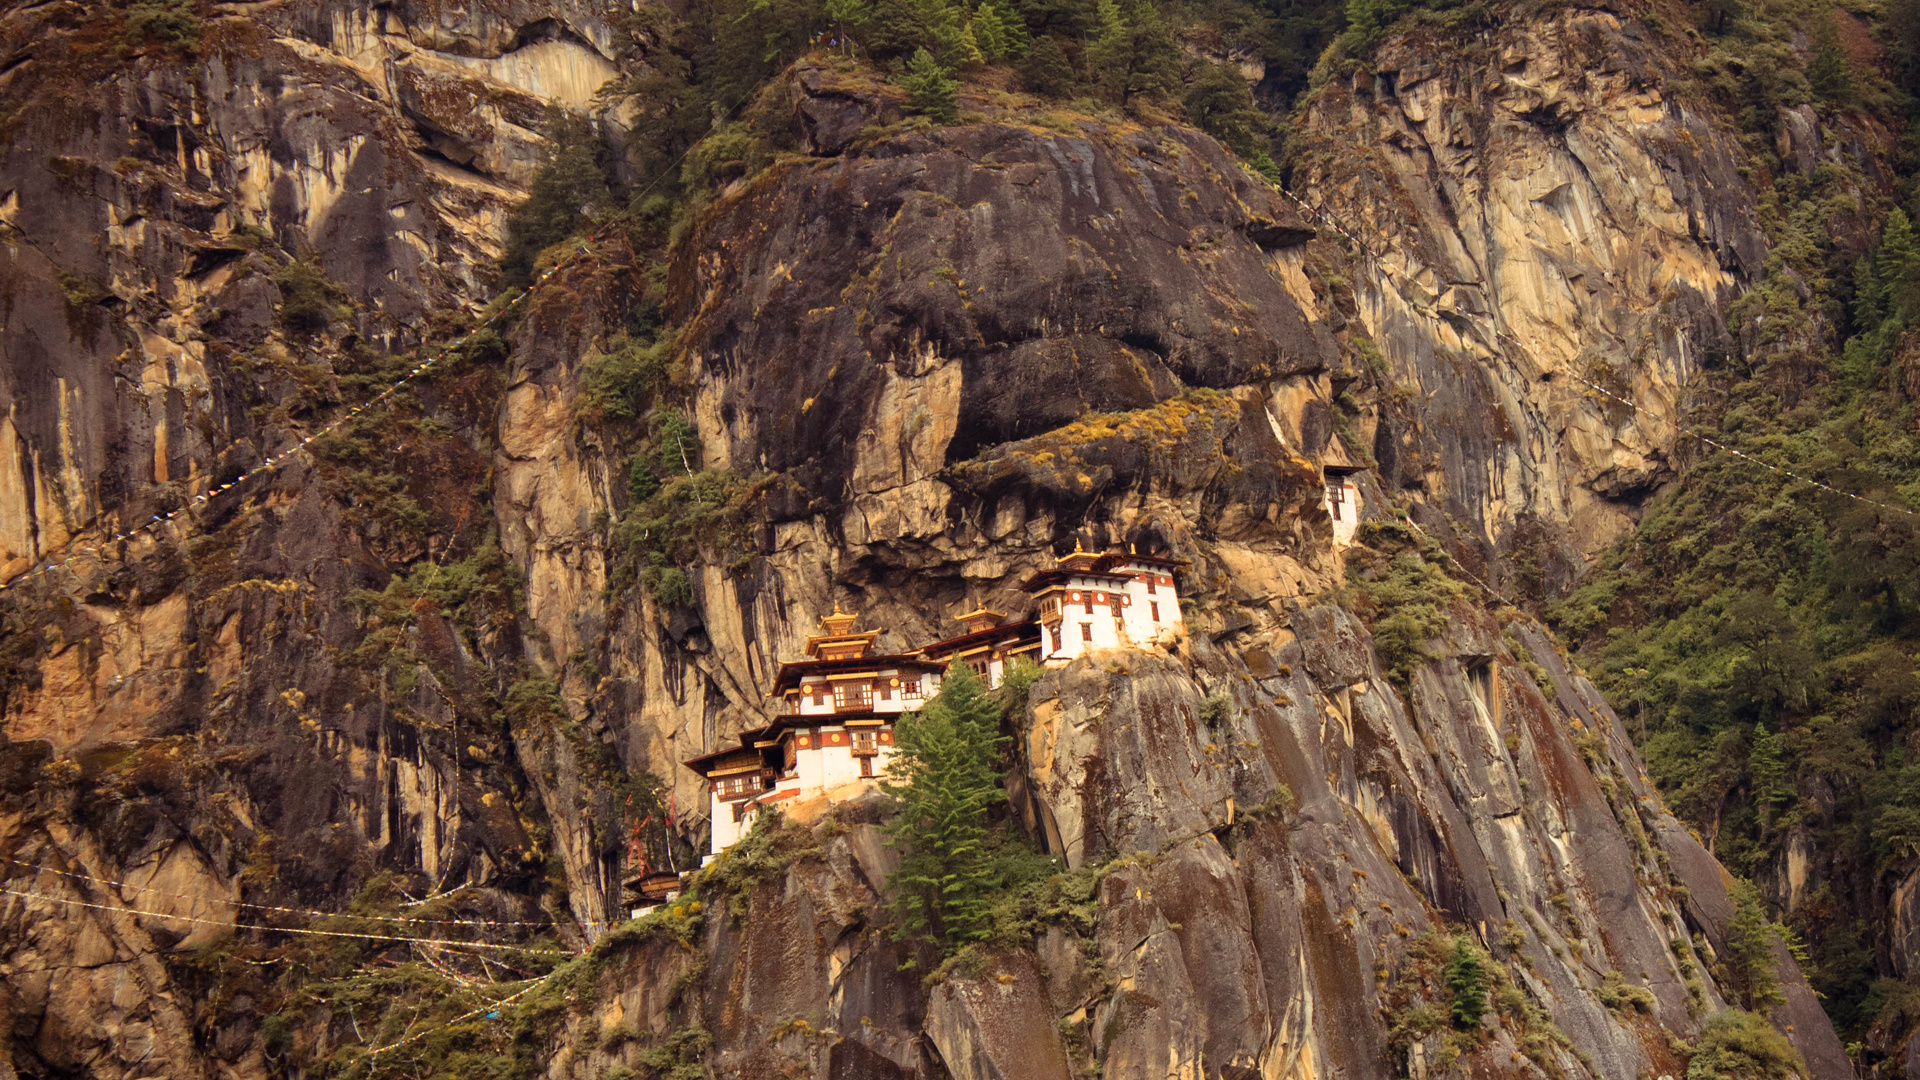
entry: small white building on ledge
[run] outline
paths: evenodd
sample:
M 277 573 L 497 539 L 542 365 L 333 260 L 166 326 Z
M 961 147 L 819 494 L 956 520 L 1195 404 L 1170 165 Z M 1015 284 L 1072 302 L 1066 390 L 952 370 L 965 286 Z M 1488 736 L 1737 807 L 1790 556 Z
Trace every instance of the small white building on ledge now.
M 1353 476 L 1363 470 L 1356 466 L 1325 465 L 1323 469 L 1325 492 L 1323 504 L 1331 520 L 1336 548 L 1350 545 L 1359 525 L 1362 506 L 1361 497 Z
M 771 690 L 777 718 L 767 726 L 740 733 L 739 745 L 684 762 L 709 783 L 712 858 L 748 833 L 760 808 L 777 805 L 803 820 L 872 790 L 885 775 L 893 744 L 893 721 L 937 693 L 943 674 L 954 661 L 967 664 L 993 687 L 1000 685 L 1008 666 L 1022 658 L 1057 666 L 1092 651 L 1145 647 L 1184 623 L 1173 575 L 1180 564 L 1170 559 L 1115 553 L 1087 553 L 1076 542 L 1076 550 L 1025 581 L 1033 614 L 1009 623 L 1005 614 L 979 607 L 958 617 L 967 632 L 899 655 L 872 652 L 879 630 L 854 630 L 857 616 L 839 610 L 820 619 L 823 633 L 808 638 L 803 659 L 782 663 Z

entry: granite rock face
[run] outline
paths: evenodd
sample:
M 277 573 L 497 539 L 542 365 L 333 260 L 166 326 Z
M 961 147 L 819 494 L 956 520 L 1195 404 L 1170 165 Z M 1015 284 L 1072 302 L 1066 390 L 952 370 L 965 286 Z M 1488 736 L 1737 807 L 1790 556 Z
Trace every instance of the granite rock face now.
M 1705 361 L 1734 347 L 1721 307 L 1764 273 L 1765 241 L 1754 216 L 1754 192 L 1739 171 L 1745 154 L 1720 119 L 1671 94 L 1670 83 L 1684 79 L 1689 46 L 1662 38 L 1625 13 L 1601 4 L 1508 23 L 1494 33 L 1476 62 L 1464 62 L 1419 33 L 1383 45 L 1370 71 L 1325 89 L 1308 107 L 1299 184 L 1304 196 L 1388 256 L 1356 264 L 1354 317 L 1392 370 L 1391 379 L 1422 401 L 1412 415 L 1384 418 L 1373 434 L 1373 448 L 1392 484 L 1419 488 L 1492 552 L 1533 552 L 1555 587 L 1567 585 L 1591 556 L 1630 524 L 1638 501 L 1672 477 L 1676 430 L 1692 379 Z M 1595 384 L 1635 406 L 1594 394 Z
M 1191 634 L 1168 649 L 1096 655 L 1049 673 L 1033 686 L 1016 754 L 1041 834 L 1072 866 L 1101 866 L 1093 927 L 1053 926 L 1026 948 L 1000 950 L 925 989 L 886 935 L 878 885 L 886 871 L 864 809 L 789 846 L 805 850 L 789 865 L 750 884 L 737 915 L 715 900 L 701 934 L 684 946 L 653 938 L 603 984 L 602 1004 L 581 1010 L 570 1031 L 611 1027 L 673 983 L 686 996 L 650 1021 L 655 1033 L 691 1025 L 714 1034 L 718 1069 L 861 1070 L 869 1076 L 1072 1077 L 1078 1059 L 1115 1076 L 1415 1075 L 1446 1052 L 1446 1032 L 1406 1034 L 1408 958 L 1442 934 L 1484 943 L 1518 995 L 1498 995 L 1490 1034 L 1465 1063 L 1477 1074 L 1591 1076 L 1678 1075 L 1685 1067 L 1669 1036 L 1685 1039 L 1722 1000 L 1688 934 L 1707 950 L 1724 946 L 1730 908 L 1723 871 L 1646 789 L 1619 724 L 1584 677 L 1569 673 L 1542 634 L 1462 605 L 1410 689 L 1399 691 L 1378 670 L 1369 633 L 1340 608 L 1297 606 L 1214 642 L 1219 615 L 1202 610 Z M 1775 1015 L 1817 1077 L 1851 1076 L 1849 1063 L 1817 1003 L 1782 952 L 1788 1002 Z M 587 1077 L 637 1061 L 642 1048 L 622 1044 L 555 1061 L 550 1077 Z M 1607 981 L 1645 988 L 1646 1005 L 1603 1004 Z M 1209 726 L 1202 706 L 1211 695 L 1231 702 Z M 706 965 L 689 985 L 687 963 Z
M 112 537 L 253 470 L 407 369 L 385 354 L 444 337 L 488 299 L 506 211 L 521 194 L 550 108 L 599 109 L 594 90 L 646 62 L 619 4 L 493 0 L 471 5 L 215 5 L 194 60 L 125 39 L 121 9 L 67 2 L 6 8 L 1 149 L 0 578 L 0 854 L 13 859 L 0 921 L 7 1069 L 16 1075 L 254 1077 L 287 1071 L 254 1003 L 199 1001 L 187 960 L 246 920 L 233 901 L 336 910 L 377 878 L 450 894 L 487 919 L 553 918 L 565 946 L 603 940 L 591 977 L 536 1048 L 554 1080 L 639 1068 L 676 1031 L 716 1075 L 860 1077 L 1430 1076 L 1452 1059 L 1451 1032 L 1413 1023 L 1437 947 L 1484 947 L 1504 986 L 1469 1063 L 1478 1075 L 1681 1076 L 1678 1046 L 1724 998 L 1707 970 L 1730 914 L 1721 868 L 1659 807 L 1610 711 L 1531 624 L 1472 583 L 1405 682 L 1393 681 L 1365 623 L 1340 604 L 1348 554 L 1333 547 L 1320 467 L 1379 465 L 1358 482 L 1377 522 L 1397 499 L 1497 586 L 1528 543 L 1570 573 L 1664 475 L 1691 358 L 1724 333 L 1718 312 L 1764 258 L 1731 136 L 1659 91 L 1673 59 L 1629 19 L 1583 8 L 1515 19 L 1495 60 L 1390 40 L 1374 77 L 1323 89 L 1308 112 L 1305 193 L 1417 262 L 1392 264 L 1449 295 L 1423 301 L 1195 131 L 968 100 L 983 119 L 944 129 L 902 121 L 899 92 L 844 64 L 803 60 L 764 96 L 789 153 L 714 192 L 682 234 L 661 293 L 625 236 L 607 240 L 530 300 L 494 351 L 457 358 L 404 401 L 403 418 L 324 446 L 147 536 Z M 1009 815 L 1091 882 L 1090 908 L 927 983 L 884 914 L 883 807 L 857 802 L 732 888 L 683 935 L 621 928 L 626 781 L 652 773 L 678 808 L 680 853 L 700 840 L 702 787 L 679 763 L 765 721 L 764 688 L 838 601 L 898 651 L 952 634 L 951 613 L 978 604 L 1023 611 L 1019 582 L 1080 539 L 1178 556 L 1189 632 L 1168 648 L 1102 656 L 1045 674 L 1014 723 Z M 666 607 L 619 575 L 631 434 L 588 407 L 591 360 L 652 299 L 675 327 L 676 382 L 710 468 L 751 490 L 749 521 L 687 567 L 693 602 Z M 1776 1017 L 1822 1080 L 1848 1072 L 1831 1028 L 1797 975 Z M 294 256 L 333 283 L 312 326 L 290 326 Z M 1599 367 L 1649 411 L 1612 412 L 1572 387 Z M 83 555 L 52 575 L 19 576 L 50 553 Z M 351 1045 L 354 1027 L 333 1016 L 318 1045 Z M 443 573 L 483 582 L 442 605 Z

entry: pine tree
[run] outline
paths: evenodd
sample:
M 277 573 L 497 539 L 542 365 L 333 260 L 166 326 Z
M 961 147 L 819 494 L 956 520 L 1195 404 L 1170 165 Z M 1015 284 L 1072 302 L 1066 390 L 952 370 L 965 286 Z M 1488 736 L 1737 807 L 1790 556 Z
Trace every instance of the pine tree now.
M 1895 208 L 1888 215 L 1874 261 L 1873 274 L 1879 285 L 1879 306 L 1887 316 L 1905 316 L 1916 273 L 1920 268 L 1920 252 L 1909 217 L 1901 208 Z
M 957 67 L 973 67 L 987 63 L 988 59 L 982 50 L 976 36 L 974 23 L 970 20 L 963 28 L 956 46 L 950 59 L 952 64 Z
M 1871 256 L 1863 256 L 1856 262 L 1853 277 L 1854 295 L 1852 305 L 1852 312 L 1856 331 L 1862 333 L 1870 332 L 1878 327 L 1885 314 L 1882 304 L 1882 291 L 1873 269 L 1873 260 Z
M 1763 722 L 1755 722 L 1748 757 L 1748 774 L 1752 788 L 1753 797 L 1763 825 L 1771 824 L 1776 808 L 1792 799 L 1792 788 L 1787 779 L 1787 769 L 1784 756 L 1785 744 L 1783 737 L 1769 731 Z
M 894 726 L 894 751 L 882 789 L 895 800 L 899 812 L 885 828 L 889 844 L 906 848 L 899 869 L 888 877 L 889 907 L 898 921 L 897 937 L 930 940 L 948 952 L 987 936 L 995 877 L 988 833 L 988 809 L 1005 797 L 999 767 L 1005 740 L 999 733 L 999 706 L 981 679 L 967 667 L 956 662 L 946 673 L 939 692 L 918 713 L 902 717 Z
M 1224 63 L 1207 62 L 1200 67 L 1183 98 L 1183 106 L 1190 122 L 1248 159 L 1265 152 L 1265 137 L 1270 122 L 1254 104 L 1249 86 L 1238 70 Z
M 1731 983 L 1747 1009 L 1761 1010 L 1784 1001 L 1776 971 L 1777 961 L 1775 948 L 1776 926 L 1764 913 L 1758 891 L 1749 881 L 1741 880 L 1736 882 L 1733 892 L 1735 907 L 1729 925 L 1722 957 Z
M 1343 38 L 1348 54 L 1358 57 L 1370 54 L 1385 33 L 1408 9 L 1410 0 L 1346 0 L 1346 11 L 1348 27 Z
M 1026 56 L 1030 47 L 1030 38 L 1024 21 L 1020 15 L 1009 6 L 996 0 L 982 0 L 969 22 L 969 29 L 986 63 L 997 63 Z
M 960 49 L 965 23 L 964 12 L 958 0 L 877 0 L 860 33 L 860 42 L 877 60 L 911 56 L 917 49 L 927 49 L 939 60 L 950 64 L 962 60 L 956 55 Z
M 927 115 L 942 123 L 954 123 L 958 120 L 957 83 L 950 73 L 925 47 L 916 50 L 901 81 L 901 86 L 907 91 L 909 107 L 914 111 Z
M 1115 0 L 1099 0 L 1096 10 L 1097 28 L 1087 50 L 1088 65 L 1104 94 L 1124 107 L 1140 100 L 1164 96 L 1177 82 L 1178 48 L 1159 11 L 1150 0 L 1131 0 L 1124 8 Z
M 534 261 L 542 250 L 563 240 L 586 221 L 590 215 L 611 209 L 612 199 L 601 159 L 602 145 L 592 122 L 567 114 L 560 114 L 547 126 L 548 153 L 529 186 L 529 197 L 508 215 L 508 239 L 501 267 L 508 284 L 524 284 L 531 279 Z
M 1840 36 L 1837 18 L 1829 12 L 1819 20 L 1815 30 L 1812 54 L 1808 62 L 1807 77 L 1812 90 L 1824 101 L 1836 104 L 1845 104 L 1852 99 L 1853 81 L 1850 59 Z
M 1043 35 L 1035 40 L 1019 68 L 1022 82 L 1030 92 L 1046 97 L 1065 97 L 1075 88 L 1076 74 L 1072 61 L 1060 39 L 1051 35 Z
M 826 0 L 824 9 L 828 18 L 843 30 L 849 31 L 857 29 L 867 24 L 874 17 L 875 5 L 869 0 Z
M 1464 934 L 1456 934 L 1452 941 L 1451 950 L 1443 970 L 1443 977 L 1449 991 L 1449 1012 L 1454 1025 L 1461 1028 L 1473 1028 L 1479 1025 L 1486 1011 L 1489 985 L 1486 955 Z
M 669 409 L 659 419 L 655 435 L 659 448 L 656 467 L 659 474 L 667 477 L 690 476 L 700 468 L 700 445 L 696 429 L 679 409 Z

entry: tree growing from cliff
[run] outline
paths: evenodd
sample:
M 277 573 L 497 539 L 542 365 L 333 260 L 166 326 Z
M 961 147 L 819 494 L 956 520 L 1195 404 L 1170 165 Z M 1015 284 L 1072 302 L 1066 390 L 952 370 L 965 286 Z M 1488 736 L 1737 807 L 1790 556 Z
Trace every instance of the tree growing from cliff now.
M 508 284 L 527 284 L 531 279 L 538 254 L 577 231 L 591 214 L 611 209 L 612 202 L 597 133 L 589 121 L 570 114 L 557 115 L 545 132 L 550 146 L 545 160 L 532 179 L 528 199 L 509 214 L 507 248 L 502 260 L 503 275 Z
M 1736 883 L 1733 893 L 1735 908 L 1729 924 L 1723 956 L 1723 962 L 1730 982 L 1744 1005 L 1750 1009 L 1764 1009 L 1784 1001 L 1777 972 L 1775 942 L 1778 926 L 1765 915 L 1758 890 L 1749 882 L 1743 880 Z
M 1837 18 L 1829 11 L 1817 21 L 1813 37 L 1813 51 L 1808 63 L 1807 79 L 1814 92 L 1827 102 L 1844 105 L 1852 101 L 1854 85 L 1850 60 L 1841 38 Z
M 902 717 L 894 727 L 895 747 L 882 788 L 896 803 L 898 814 L 885 826 L 889 844 L 905 849 L 899 869 L 888 877 L 889 909 L 897 920 L 897 938 L 928 941 L 948 953 L 990 934 L 996 876 L 989 831 L 989 809 L 1004 797 L 999 766 L 1005 741 L 999 732 L 1000 706 L 977 674 L 957 662 L 947 672 L 939 692 L 917 713 Z
M 916 50 L 908 64 L 900 85 L 907 91 L 909 107 L 914 111 L 928 116 L 941 123 L 952 123 L 958 120 L 958 83 L 946 68 L 924 47 Z
M 1750 1012 L 1728 1009 L 1715 1014 L 1709 1021 L 1701 1035 L 1687 1069 L 1686 1080 L 1789 1080 L 1806 1075 L 1803 1059 L 1787 1040 L 1762 1017 Z
M 1254 103 L 1248 83 L 1233 67 L 1223 63 L 1203 62 L 1194 75 L 1183 98 L 1183 106 L 1189 121 L 1250 161 L 1267 155 L 1271 122 Z
M 1448 1013 L 1456 1027 L 1473 1028 L 1479 1025 L 1487 1010 L 1489 979 L 1486 954 L 1464 933 L 1454 935 L 1442 974 L 1449 992 Z
M 1163 96 L 1178 83 L 1178 47 L 1161 14 L 1150 0 L 1132 0 L 1124 5 L 1117 0 L 1098 0 L 1096 33 L 1087 47 L 1088 70 L 1106 96 L 1122 105 L 1131 105 L 1139 99 Z

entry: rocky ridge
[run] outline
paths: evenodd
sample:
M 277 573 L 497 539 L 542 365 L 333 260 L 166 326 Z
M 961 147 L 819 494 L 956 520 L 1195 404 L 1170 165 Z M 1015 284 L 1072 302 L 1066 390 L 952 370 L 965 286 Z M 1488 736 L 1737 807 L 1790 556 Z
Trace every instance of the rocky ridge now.
M 1193 636 L 1168 653 L 1101 658 L 1046 675 L 1018 725 L 1017 813 L 1094 887 L 1097 904 L 928 987 L 902 964 L 876 903 L 889 862 L 869 807 L 849 806 L 687 928 L 627 927 L 602 939 L 588 986 L 528 1051 L 556 1078 L 644 1066 L 697 1030 L 718 1073 L 804 1068 L 834 1076 L 1143 1074 L 1300 1076 L 1438 1070 L 1459 1040 L 1394 1022 L 1432 996 L 1421 958 L 1455 932 L 1488 949 L 1509 989 L 1470 1059 L 1480 1072 L 1677 1076 L 1683 1041 L 1727 995 L 1709 974 L 1731 912 L 1723 870 L 1659 807 L 1610 711 L 1527 621 L 1455 598 L 1410 679 L 1396 686 L 1365 625 L 1334 602 L 1348 573 L 1320 504 L 1318 465 L 1379 461 L 1373 507 L 1404 491 L 1429 527 L 1453 512 L 1497 549 L 1536 526 L 1564 553 L 1625 520 L 1618 504 L 1655 481 L 1672 437 L 1563 397 L 1570 348 L 1520 366 L 1397 296 L 1204 135 L 1000 98 L 971 103 L 985 119 L 939 130 L 899 120 L 899 94 L 852 66 L 812 61 L 767 91 L 789 153 L 716 193 L 678 248 L 666 296 L 705 467 L 754 483 L 753 520 L 692 568 L 694 603 L 667 607 L 618 580 L 608 521 L 627 509 L 621 431 L 581 417 L 588 358 L 625 324 L 649 287 L 619 239 L 536 298 L 502 360 L 474 356 L 420 392 L 418 416 L 201 519 L 192 542 L 150 542 L 6 597 L 10 648 L 23 659 L 5 697 L 5 850 L 194 900 L 139 918 L 27 900 L 4 911 L 11 1067 L 23 1075 L 264 1075 L 359 1044 L 356 1018 L 317 1008 L 278 1042 L 236 996 L 211 1013 L 188 1006 L 180 958 L 213 939 L 238 896 L 338 908 L 382 870 L 437 892 L 465 883 L 487 912 L 556 916 L 562 940 L 581 946 L 618 918 L 625 823 L 608 771 L 661 776 L 682 808 L 703 801 L 679 762 L 758 722 L 767 675 L 836 599 L 860 610 L 890 648 L 927 641 L 961 603 L 1013 603 L 1022 574 L 1080 535 L 1185 557 Z M 50 155 L 62 113 L 13 83 L 13 256 L 6 393 L 14 452 L 1 520 L 33 524 L 5 543 L 16 564 L 53 548 L 104 506 L 132 515 L 230 475 L 310 422 L 311 355 L 272 320 L 284 295 L 242 221 L 321 267 L 359 308 L 324 333 L 399 348 L 431 312 L 478 301 L 501 210 L 526 175 L 537 112 L 627 62 L 611 10 L 504 3 L 476 10 L 261 7 L 208 20 L 205 74 L 151 56 L 102 84 L 99 116 L 121 128 Z M 1550 238 L 1558 262 L 1619 270 L 1628 283 L 1583 306 L 1522 280 L 1486 301 L 1521 335 L 1628 342 L 1650 319 L 1679 325 L 1645 379 L 1673 388 L 1752 249 L 1729 143 L 1706 115 L 1672 114 L 1706 149 L 1684 167 L 1655 168 L 1633 78 L 1554 90 L 1596 126 L 1609 215 Z M 369 597 L 417 567 L 485 557 L 493 535 L 504 586 L 480 619 L 424 604 L 395 619 Z M 1391 385 L 1409 372 L 1465 415 L 1499 399 L 1524 421 L 1425 447 L 1426 416 Z M 1619 14 L 1570 12 L 1514 30 L 1510 57 L 1549 71 L 1567 39 L 1635 29 Z M 1849 1071 L 1830 1026 L 1796 975 L 1778 1019 L 1822 1079 Z M 1517 125 L 1482 153 L 1539 183 L 1572 167 Z M 1496 223 L 1482 266 L 1513 239 L 1506 194 L 1423 179 Z M 362 484 L 370 457 L 386 456 L 428 525 L 416 528 Z M 1679 278 L 1615 266 L 1626 238 L 1657 237 Z M 1480 78 L 1471 54 L 1396 92 L 1409 102 Z M 63 900 L 156 901 L 39 875 L 31 890 Z M 45 10 L 12 10 L 13 42 L 61 41 Z M 1676 230 L 1673 206 L 1712 205 L 1705 234 Z M 1606 1006 L 1608 979 L 1649 992 L 1648 1005 Z M 1374 133 L 1324 121 L 1315 134 L 1369 146 Z M 1312 115 L 1330 117 L 1359 87 L 1329 89 Z M 1507 475 L 1524 497 L 1488 496 L 1482 475 Z M 89 186 L 39 181 L 51 161 Z

